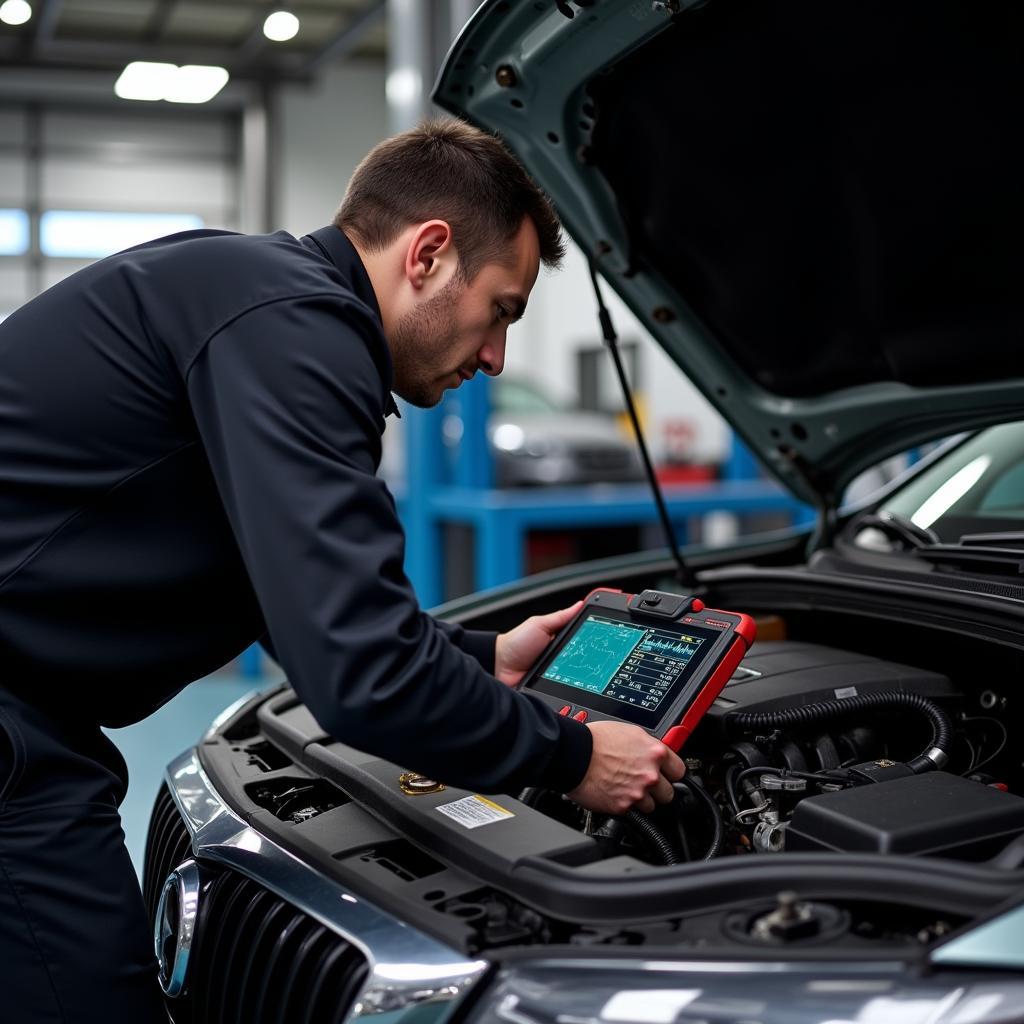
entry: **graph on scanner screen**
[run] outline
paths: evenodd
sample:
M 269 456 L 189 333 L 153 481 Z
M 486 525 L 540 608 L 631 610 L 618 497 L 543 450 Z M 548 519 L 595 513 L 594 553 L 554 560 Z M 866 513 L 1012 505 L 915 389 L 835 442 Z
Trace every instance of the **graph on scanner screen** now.
M 656 710 L 702 644 L 702 639 L 667 630 L 640 626 L 590 615 L 543 674 L 544 678 L 649 710 Z

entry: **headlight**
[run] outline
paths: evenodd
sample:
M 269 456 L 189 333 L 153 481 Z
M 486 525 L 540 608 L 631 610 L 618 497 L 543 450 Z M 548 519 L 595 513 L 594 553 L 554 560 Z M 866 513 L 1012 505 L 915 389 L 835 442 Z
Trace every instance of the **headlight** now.
M 552 960 L 541 964 L 520 964 L 497 971 L 489 990 L 480 998 L 467 1018 L 475 1024 L 748 1024 L 892 1024 L 951 1024 L 962 1021 L 984 1024 L 1018 1020 L 1024 1008 L 1024 983 L 1019 976 L 961 972 L 925 977 L 898 963 L 885 964 L 809 962 L 627 962 L 610 960 Z
M 521 450 L 525 442 L 525 433 L 518 425 L 509 423 L 499 425 L 494 431 L 493 442 L 496 448 L 508 452 L 517 452 Z
M 492 436 L 492 443 L 496 449 L 513 455 L 534 458 L 543 458 L 554 452 L 555 446 L 551 441 L 545 438 L 535 436 L 528 438 L 525 431 L 519 425 L 512 423 L 503 423 L 494 429 Z

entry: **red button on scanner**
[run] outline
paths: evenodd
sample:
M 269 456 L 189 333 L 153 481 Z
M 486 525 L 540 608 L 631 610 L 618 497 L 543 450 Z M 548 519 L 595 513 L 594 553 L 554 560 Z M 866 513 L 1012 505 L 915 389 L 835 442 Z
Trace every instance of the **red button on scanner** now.
M 581 710 L 576 713 L 573 718 L 581 723 L 586 721 L 588 716 L 587 711 Z
M 691 609 L 694 613 L 698 613 L 704 610 L 706 606 L 702 600 L 698 598 L 694 598 L 691 603 Z
M 571 710 L 571 705 L 566 705 L 561 708 L 558 713 L 562 716 L 568 716 Z

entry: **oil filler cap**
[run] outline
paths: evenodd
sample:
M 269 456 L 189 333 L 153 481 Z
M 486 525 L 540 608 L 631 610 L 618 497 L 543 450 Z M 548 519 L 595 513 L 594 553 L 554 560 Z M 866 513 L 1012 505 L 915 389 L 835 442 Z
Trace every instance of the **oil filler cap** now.
M 428 795 L 445 791 L 446 786 L 415 772 L 406 772 L 399 777 L 399 787 L 403 793 L 410 796 L 421 795 Z

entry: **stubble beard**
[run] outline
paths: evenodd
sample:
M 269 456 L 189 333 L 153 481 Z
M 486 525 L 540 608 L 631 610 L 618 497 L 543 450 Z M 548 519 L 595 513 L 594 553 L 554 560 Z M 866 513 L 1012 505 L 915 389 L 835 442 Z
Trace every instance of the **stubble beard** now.
M 455 369 L 445 372 L 457 335 L 457 328 L 454 311 L 464 286 L 453 277 L 439 293 L 402 317 L 395 327 L 389 339 L 394 371 L 394 391 L 407 402 L 419 408 L 431 408 L 439 403 L 445 389 L 444 381 Z

